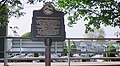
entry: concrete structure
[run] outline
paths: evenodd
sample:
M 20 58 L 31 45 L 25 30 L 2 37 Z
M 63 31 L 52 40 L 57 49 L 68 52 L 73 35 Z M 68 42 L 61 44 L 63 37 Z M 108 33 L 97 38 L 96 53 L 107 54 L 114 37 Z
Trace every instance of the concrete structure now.
M 35 52 L 33 51 L 38 52 L 45 52 L 45 46 L 43 41 L 32 41 L 29 39 L 12 39 L 12 42 L 11 51 L 15 52 L 13 51 L 27 52 L 31 52 L 29 51 Z M 63 42 L 52 42 L 51 51 L 52 52 L 56 53 L 61 52 L 63 52 L 62 46 L 63 48 Z

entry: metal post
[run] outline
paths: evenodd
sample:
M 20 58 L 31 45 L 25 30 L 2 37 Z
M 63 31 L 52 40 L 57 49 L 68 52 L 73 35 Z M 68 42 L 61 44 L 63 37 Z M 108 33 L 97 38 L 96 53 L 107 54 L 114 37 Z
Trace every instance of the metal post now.
M 5 37 L 4 39 L 4 66 L 7 66 L 8 59 L 7 58 L 7 51 L 6 53 L 7 49 L 7 42 L 5 41 L 7 41 Z
M 70 66 L 70 39 L 68 39 L 68 66 Z
M 22 47 L 22 39 L 20 39 L 20 55 L 21 53 L 22 49 L 21 51 Z
M 51 66 L 51 48 L 52 40 L 50 38 L 46 38 L 45 41 L 45 66 Z
M 56 54 L 58 50 L 57 49 L 57 42 L 55 42 L 55 52 Z

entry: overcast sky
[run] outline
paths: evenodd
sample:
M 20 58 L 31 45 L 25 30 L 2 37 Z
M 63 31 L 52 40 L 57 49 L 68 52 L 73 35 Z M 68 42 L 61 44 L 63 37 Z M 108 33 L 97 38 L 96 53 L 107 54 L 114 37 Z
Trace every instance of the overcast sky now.
M 34 5 L 26 5 L 23 11 L 27 13 L 26 14 L 18 19 L 14 17 L 12 17 L 9 19 L 8 31 L 8 35 L 9 35 L 13 36 L 13 32 L 12 31 L 9 27 L 12 26 L 12 27 L 17 26 L 18 26 L 19 29 L 17 31 L 20 36 L 25 33 L 28 32 L 32 31 L 31 30 L 31 26 L 32 20 L 33 10 L 37 10 L 42 8 L 43 4 L 44 3 L 40 3 L 33 6 Z M 68 23 L 66 16 L 65 19 L 65 23 L 66 37 L 68 38 L 72 37 L 73 38 L 79 38 L 84 37 L 85 32 L 84 34 L 85 28 L 84 24 L 88 22 L 83 21 L 82 19 L 77 22 L 77 24 L 76 24 L 72 27 L 68 27 L 67 25 L 67 21 Z M 111 37 L 115 38 L 116 36 L 114 34 L 115 32 L 120 31 L 118 27 L 114 28 L 113 28 L 109 26 L 107 27 L 103 27 L 105 31 L 106 36 L 104 37 L 109 38 L 113 38 Z

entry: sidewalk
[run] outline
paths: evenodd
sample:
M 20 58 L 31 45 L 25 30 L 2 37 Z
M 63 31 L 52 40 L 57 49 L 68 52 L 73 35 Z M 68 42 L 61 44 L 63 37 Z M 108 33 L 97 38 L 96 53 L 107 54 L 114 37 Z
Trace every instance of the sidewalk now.
M 120 66 L 120 62 L 71 62 L 70 66 Z M 8 62 L 9 66 L 45 66 L 45 63 L 44 62 L 36 63 L 31 63 L 23 62 L 21 63 L 9 63 Z M 68 63 L 66 62 L 54 62 L 56 63 L 51 63 L 51 66 L 68 66 Z M 0 63 L 0 66 L 4 66 L 4 63 Z

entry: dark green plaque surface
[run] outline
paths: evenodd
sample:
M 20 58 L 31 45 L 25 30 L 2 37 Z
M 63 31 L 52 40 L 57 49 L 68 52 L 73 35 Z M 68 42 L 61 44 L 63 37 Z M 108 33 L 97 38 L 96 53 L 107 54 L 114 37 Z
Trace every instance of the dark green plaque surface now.
M 44 40 L 46 38 L 51 38 L 53 42 L 54 41 L 64 41 L 65 39 L 65 32 L 64 17 L 64 13 L 60 11 L 56 11 L 54 7 L 51 5 L 44 5 L 42 9 L 40 10 L 34 10 L 33 13 L 32 21 L 31 28 L 31 39 L 34 40 Z

